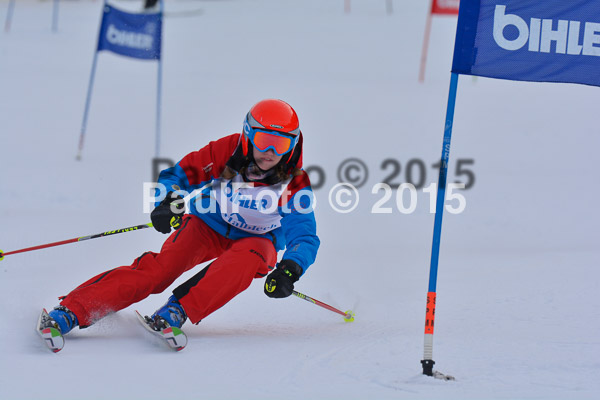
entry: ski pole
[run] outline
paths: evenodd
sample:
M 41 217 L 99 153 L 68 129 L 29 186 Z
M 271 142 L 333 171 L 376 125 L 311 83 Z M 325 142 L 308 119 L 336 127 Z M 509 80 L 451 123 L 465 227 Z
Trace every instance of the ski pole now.
M 293 295 L 294 295 L 302 299 L 324 308 L 331 311 L 339 314 L 343 316 L 345 322 L 353 322 L 355 317 L 354 311 L 349 310 L 344 312 L 322 302 L 311 297 L 296 291 L 293 291 Z
M 148 223 L 146 224 L 138 225 L 130 227 L 109 231 L 104 232 L 97 234 L 85 236 L 41 245 L 31 247 L 7 252 L 2 252 L 0 249 L 0 261 L 4 259 L 4 256 L 25 252 L 46 248 L 51 247 L 93 239 L 112 235 L 127 232 L 153 227 L 152 223 Z

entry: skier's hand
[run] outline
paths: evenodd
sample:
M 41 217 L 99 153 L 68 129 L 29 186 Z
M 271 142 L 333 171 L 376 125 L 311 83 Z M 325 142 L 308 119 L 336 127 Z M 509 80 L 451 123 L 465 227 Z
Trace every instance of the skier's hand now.
M 294 261 L 290 260 L 282 260 L 278 265 L 276 269 L 267 276 L 265 282 L 264 291 L 267 296 L 273 298 L 284 298 L 289 296 L 292 294 L 294 287 L 294 282 L 298 281 L 303 271 L 301 267 Z
M 165 198 L 151 213 L 151 220 L 154 228 L 158 231 L 164 234 L 167 234 L 171 232 L 171 227 L 177 229 L 181 226 L 181 222 L 185 207 L 183 198 L 174 192 L 169 192 Z

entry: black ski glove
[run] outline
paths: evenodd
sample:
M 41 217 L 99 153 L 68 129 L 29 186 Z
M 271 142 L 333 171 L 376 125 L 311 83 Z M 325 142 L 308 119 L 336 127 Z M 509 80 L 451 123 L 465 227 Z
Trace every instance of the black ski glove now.
M 178 229 L 181 225 L 182 216 L 185 211 L 185 207 L 183 198 L 174 192 L 168 192 L 164 200 L 151 212 L 151 220 L 154 228 L 158 231 L 164 234 L 167 234 L 171 232 L 171 227 Z
M 289 296 L 292 294 L 294 287 L 294 282 L 298 281 L 303 271 L 301 267 L 294 261 L 290 260 L 282 260 L 277 266 L 277 268 L 267 276 L 264 288 L 264 291 L 267 296 L 273 298 L 284 298 Z

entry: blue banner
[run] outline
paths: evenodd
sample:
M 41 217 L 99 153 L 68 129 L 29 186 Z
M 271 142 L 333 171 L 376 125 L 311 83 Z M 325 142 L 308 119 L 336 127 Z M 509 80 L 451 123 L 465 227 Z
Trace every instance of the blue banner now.
M 106 50 L 125 56 L 141 59 L 160 59 L 161 53 L 162 13 L 154 13 L 134 14 L 121 11 L 107 4 L 105 4 L 99 36 L 97 51 Z
M 459 14 L 452 69 L 454 73 L 523 81 L 556 82 L 576 83 L 600 86 L 600 0 L 461 0 Z

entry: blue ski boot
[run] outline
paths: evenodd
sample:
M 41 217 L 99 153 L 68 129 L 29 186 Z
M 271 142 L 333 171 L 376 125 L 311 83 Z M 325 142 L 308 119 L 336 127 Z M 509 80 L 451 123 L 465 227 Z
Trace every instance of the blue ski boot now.
M 148 324 L 154 331 L 161 331 L 166 328 L 171 327 L 175 327 L 180 328 L 187 321 L 187 316 L 182 306 L 174 295 L 171 295 L 168 300 L 167 303 L 157 310 L 150 318 L 152 321 Z
M 56 306 L 53 310 L 49 312 L 49 316 L 55 324 L 48 322 L 49 326 L 53 325 L 59 329 L 62 335 L 64 335 L 71 331 L 74 327 L 78 326 L 78 322 L 77 318 L 73 312 L 67 308 L 63 306 Z

